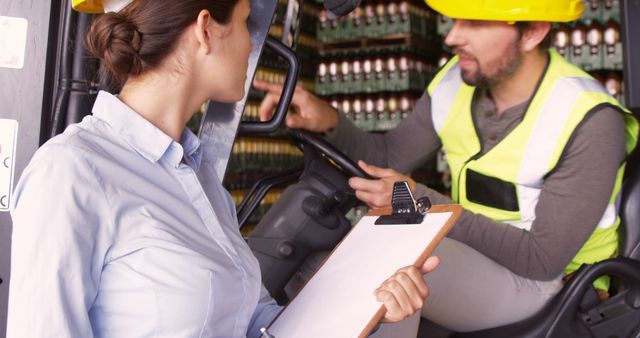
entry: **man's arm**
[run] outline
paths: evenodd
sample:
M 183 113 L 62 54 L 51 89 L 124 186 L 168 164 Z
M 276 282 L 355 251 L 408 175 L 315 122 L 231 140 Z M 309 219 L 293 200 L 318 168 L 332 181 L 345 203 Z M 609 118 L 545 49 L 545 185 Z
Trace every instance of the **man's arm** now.
M 339 121 L 336 127 L 327 136 L 328 140 L 351 158 L 355 160 L 361 160 L 380 167 L 391 168 L 403 173 L 408 173 L 416 168 L 426 160 L 434 155 L 441 145 L 432 123 L 430 108 L 430 99 L 426 91 L 421 98 L 417 100 L 412 112 L 395 128 L 383 134 L 365 132 L 357 128 L 344 114 L 340 113 Z
M 426 91 L 416 103 L 412 112 L 394 129 L 384 134 L 368 133 L 359 129 L 342 113 L 337 111 L 326 102 L 298 86 L 295 91 L 291 104 L 295 111 L 286 117 L 286 127 L 304 129 L 314 132 L 327 134 L 328 140 L 355 161 L 360 160 L 383 167 L 389 167 L 401 172 L 407 173 L 414 169 L 426 159 L 434 155 L 441 145 L 432 123 L 430 108 L 430 100 Z M 254 81 L 254 88 L 267 91 L 259 109 L 259 114 L 262 121 L 270 120 L 281 95 L 283 86 L 262 81 Z
M 592 114 L 575 133 L 573 142 L 568 146 L 557 167 L 545 181 L 536 209 L 536 218 L 529 232 L 503 223 L 495 222 L 481 215 L 465 211 L 448 236 L 467 244 L 523 277 L 541 280 L 550 280 L 560 275 L 597 226 L 610 199 L 618 169 L 625 157 L 625 138 L 623 117 L 621 113 L 611 108 L 605 108 Z M 429 195 L 434 203 L 452 203 L 449 199 L 426 187 L 418 186 L 418 196 Z

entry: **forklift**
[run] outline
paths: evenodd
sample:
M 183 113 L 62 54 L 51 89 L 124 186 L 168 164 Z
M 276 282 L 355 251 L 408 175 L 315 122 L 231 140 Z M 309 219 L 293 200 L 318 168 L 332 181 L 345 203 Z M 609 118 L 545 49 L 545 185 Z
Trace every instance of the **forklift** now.
M 109 79 L 94 79 L 100 64 L 88 56 L 83 46 L 84 37 L 95 14 L 72 10 L 73 5 L 81 0 L 67 0 L 34 4 L 12 0 L 0 0 L 0 104 L 3 108 L 0 112 L 0 337 L 5 335 L 8 298 L 12 224 L 9 211 L 13 186 L 38 147 L 90 112 L 98 90 L 110 87 Z M 259 179 L 237 209 L 239 224 L 243 226 L 270 188 L 288 184 L 282 196 L 260 221 L 247 240 L 260 263 L 264 284 L 280 304 L 288 302 L 283 288 L 309 256 L 315 252 L 331 250 L 352 227 L 344 215 L 358 203 L 346 180 L 351 176 L 369 177 L 354 162 L 320 136 L 301 130 L 290 130 L 289 135 L 304 153 L 304 168 Z M 640 170 L 634 157 L 627 169 L 625 194 L 621 211 L 623 220 L 620 256 L 591 266 L 583 266 L 547 307 L 531 318 L 508 326 L 470 333 L 451 335 L 457 337 L 640 337 L 640 211 L 637 207 L 640 203 Z M 245 86 L 246 97 L 234 104 L 209 102 L 198 132 L 204 149 L 203 161 L 209 161 L 220 180 L 224 178 L 236 135 L 270 134 L 281 128 L 292 98 L 300 67 L 295 48 L 304 0 L 288 0 L 282 39 L 278 40 L 267 35 L 275 17 L 278 0 L 251 0 L 251 13 L 248 25 L 253 44 Z M 241 122 L 248 95 L 261 55 L 268 48 L 286 63 L 288 69 L 281 98 L 273 118 L 267 122 Z M 627 107 L 640 117 L 640 44 L 632 37 L 640 35 L 640 11 L 640 0 L 621 0 L 621 12 L 626 98 Z M 617 291 L 607 301 L 600 301 L 591 293 L 590 283 L 601 275 L 613 275 Z M 356 8 L 361 0 L 325 0 L 323 4 L 331 15 L 344 16 Z

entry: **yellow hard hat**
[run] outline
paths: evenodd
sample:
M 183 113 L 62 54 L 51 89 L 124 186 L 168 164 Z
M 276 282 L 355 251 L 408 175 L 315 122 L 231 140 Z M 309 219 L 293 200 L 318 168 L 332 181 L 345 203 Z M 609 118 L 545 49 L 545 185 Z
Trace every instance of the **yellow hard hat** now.
M 566 22 L 577 20 L 582 14 L 584 10 L 583 0 L 521 0 L 517 1 L 511 0 L 424 0 L 434 10 L 446 16 L 456 19 L 481 20 L 508 21 L 508 22 L 529 21 Z
M 134 0 L 72 0 L 72 8 L 80 12 L 92 13 L 96 13 L 117 12 L 128 4 Z

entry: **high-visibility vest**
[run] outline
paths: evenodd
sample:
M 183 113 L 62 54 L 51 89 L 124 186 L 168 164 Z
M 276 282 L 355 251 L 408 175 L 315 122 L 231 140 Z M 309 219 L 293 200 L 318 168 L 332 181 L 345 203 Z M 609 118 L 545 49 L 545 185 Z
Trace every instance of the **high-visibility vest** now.
M 549 50 L 550 60 L 543 78 L 520 123 L 500 142 L 485 154 L 481 155 L 481 144 L 475 128 L 472 113 L 472 101 L 476 88 L 463 83 L 457 57 L 452 59 L 435 77 L 428 87 L 433 124 L 445 150 L 452 177 L 452 200 L 468 210 L 528 231 L 536 217 L 535 210 L 545 178 L 557 165 L 574 132 L 588 113 L 606 105 L 613 107 L 624 113 L 627 153 L 631 152 L 636 144 L 638 133 L 638 123 L 631 113 L 610 96 L 602 85 L 583 71 L 566 61 L 555 50 Z M 618 214 L 622 179 L 624 168 L 624 162 L 619 169 L 611 199 L 595 230 L 565 270 L 566 275 L 573 272 L 583 263 L 592 263 L 614 256 L 618 247 L 618 228 L 620 221 Z M 602 280 L 597 287 L 604 289 L 608 288 L 608 281 Z

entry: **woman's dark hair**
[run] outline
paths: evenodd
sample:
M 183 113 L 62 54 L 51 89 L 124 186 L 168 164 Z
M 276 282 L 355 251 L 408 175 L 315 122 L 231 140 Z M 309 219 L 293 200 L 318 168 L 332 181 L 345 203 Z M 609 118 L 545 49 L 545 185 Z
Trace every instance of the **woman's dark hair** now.
M 108 75 L 116 87 L 120 87 L 128 78 L 142 73 L 159 65 L 166 56 L 172 52 L 179 37 L 186 27 L 195 22 L 200 11 L 204 9 L 208 10 L 215 21 L 222 24 L 227 24 L 230 20 L 234 9 L 239 0 L 134 0 L 117 13 L 111 12 L 98 16 L 92 24 L 87 36 L 86 42 L 89 52 L 102 61 L 101 76 Z

